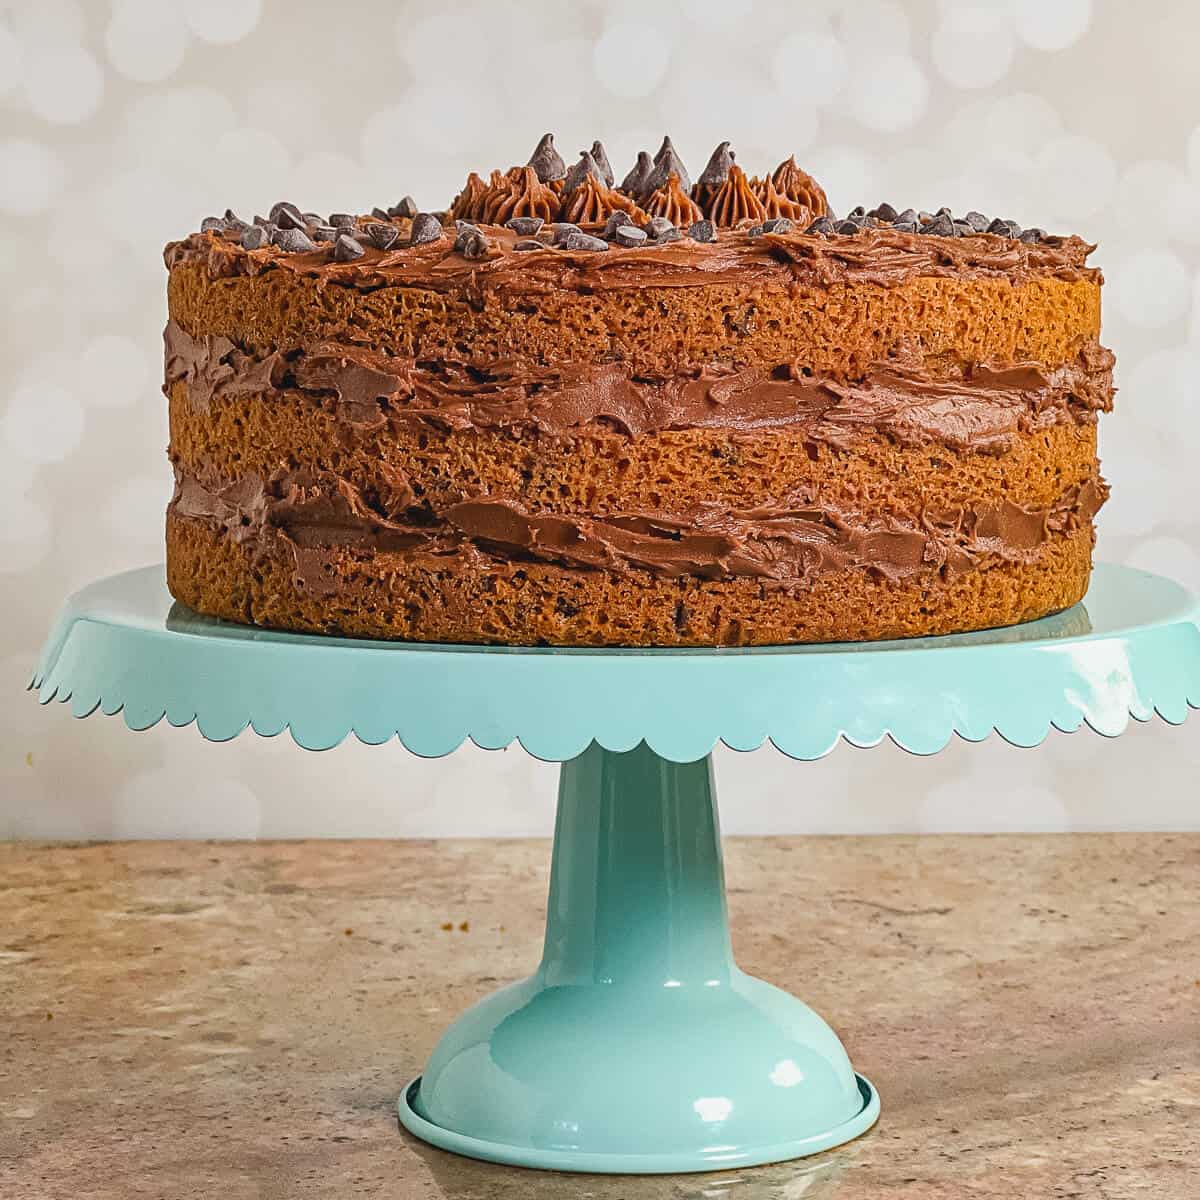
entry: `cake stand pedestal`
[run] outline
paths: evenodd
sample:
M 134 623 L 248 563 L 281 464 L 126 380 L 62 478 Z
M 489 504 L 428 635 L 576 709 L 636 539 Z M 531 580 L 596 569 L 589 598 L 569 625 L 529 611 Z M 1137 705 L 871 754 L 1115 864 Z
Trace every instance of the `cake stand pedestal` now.
M 736 968 L 729 939 L 710 753 L 717 741 L 747 751 L 769 740 L 792 758 L 817 759 L 842 739 L 865 747 L 889 737 L 914 754 L 933 754 L 954 735 L 980 741 L 993 731 L 1023 747 L 1085 723 L 1109 736 L 1156 713 L 1175 724 L 1200 703 L 1200 605 L 1169 579 L 1101 564 L 1084 603 L 1060 615 L 1005 630 L 890 643 L 718 650 L 563 650 L 384 643 L 279 633 L 212 621 L 171 602 L 160 566 L 103 579 L 71 597 L 49 639 L 33 682 L 42 700 L 69 703 L 75 716 L 121 712 L 132 729 L 196 722 L 204 738 L 225 741 L 248 727 L 270 737 L 288 729 L 300 746 L 323 750 L 352 733 L 368 744 L 397 738 L 419 756 L 445 756 L 467 738 L 488 749 L 519 743 L 538 758 L 562 763 L 545 944 L 537 972 L 473 1006 L 444 1033 L 422 1076 L 403 1089 L 399 1118 L 411 1132 L 444 1149 L 508 1164 L 576 1171 L 646 1173 L 708 1170 L 795 1158 L 835 1146 L 866 1131 L 879 1115 L 879 1099 L 827 1024 L 802 1002 Z

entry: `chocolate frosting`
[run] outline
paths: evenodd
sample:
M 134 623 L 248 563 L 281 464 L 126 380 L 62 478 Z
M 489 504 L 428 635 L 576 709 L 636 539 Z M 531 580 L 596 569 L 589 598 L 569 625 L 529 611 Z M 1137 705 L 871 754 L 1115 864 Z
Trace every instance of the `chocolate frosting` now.
M 559 199 L 552 189 L 539 181 L 533 167 L 514 167 L 504 176 L 495 175 L 480 202 L 481 214 L 488 223 L 502 225 L 514 217 L 538 217 L 547 221 L 558 211 Z
M 743 221 L 762 221 L 766 215 L 763 205 L 755 193 L 742 168 L 733 162 L 729 168 L 725 180 L 715 192 L 706 208 L 706 214 L 717 226 L 734 226 Z
M 769 178 L 774 190 L 791 201 L 797 202 L 817 217 L 829 214 L 829 207 L 826 194 L 813 177 L 799 167 L 793 155 L 781 162 Z
M 520 556 L 575 568 L 721 579 L 752 577 L 780 586 L 799 586 L 816 573 L 864 569 L 896 581 L 922 572 L 970 570 L 988 555 L 1011 561 L 1031 561 L 1047 538 L 1088 523 L 1107 497 L 1107 487 L 1098 477 L 1068 491 L 1049 509 L 1027 510 L 1006 500 L 989 507 L 924 511 L 869 518 L 831 508 L 783 505 L 738 512 L 703 502 L 684 512 L 589 515 L 530 512 L 511 498 L 481 497 L 456 503 L 437 519 L 396 519 L 375 510 L 355 487 L 340 477 L 281 471 L 267 481 L 252 473 L 232 481 L 190 474 L 178 468 L 171 512 L 207 522 L 254 551 L 267 551 L 273 538 L 283 538 L 294 551 L 297 584 L 324 594 L 332 587 L 321 552 L 338 546 L 409 555 L 437 556 L 439 569 L 453 569 L 455 556 L 481 554 L 507 560 Z
M 668 177 L 667 181 L 649 195 L 645 201 L 646 213 L 652 217 L 663 217 L 679 228 L 687 228 L 704 217 L 703 212 L 682 187 L 679 176 L 672 172 Z
M 449 362 L 433 367 L 358 347 L 326 344 L 284 354 L 249 355 L 222 336 L 194 338 L 173 321 L 165 329 L 167 385 L 185 380 L 190 404 L 202 412 L 218 397 L 297 389 L 334 408 L 340 418 L 353 425 L 376 429 L 391 421 L 425 421 L 447 429 L 529 427 L 560 436 L 598 422 L 633 436 L 666 429 L 721 428 L 743 433 L 792 425 L 812 440 L 844 448 L 876 430 L 904 445 L 945 444 L 955 449 L 1002 454 L 1017 434 L 1068 421 L 1087 422 L 1111 408 L 1113 355 L 1095 342 L 1086 345 L 1074 361 L 1052 369 L 1029 363 L 1003 367 L 978 365 L 943 379 L 919 368 L 883 367 L 856 381 L 811 377 L 797 364 L 783 364 L 771 370 L 710 366 L 701 371 L 659 380 L 635 379 L 623 363 L 564 364 L 551 368 L 516 360 L 492 363 L 486 372 Z
M 750 185 L 762 207 L 765 218 L 776 218 L 783 217 L 806 226 L 813 220 L 816 214 L 802 202 L 793 199 L 778 190 L 772 178 L 769 176 L 762 180 L 751 179 Z
M 168 268 L 200 263 L 214 279 L 280 270 L 318 277 L 331 284 L 371 289 L 387 286 L 414 286 L 447 293 L 458 291 L 474 301 L 489 291 L 505 296 L 577 290 L 734 285 L 743 287 L 821 285 L 850 281 L 894 285 L 919 276 L 1006 277 L 1016 285 L 1031 278 L 1100 279 L 1099 271 L 1085 264 L 1094 247 L 1076 237 L 1049 237 L 1031 244 L 987 233 L 958 238 L 907 233 L 888 227 L 861 230 L 857 235 L 820 236 L 795 231 L 751 236 L 744 230 L 723 230 L 717 240 L 705 244 L 688 238 L 635 249 L 612 245 L 606 253 L 557 248 L 551 253 L 525 253 L 513 251 L 521 236 L 506 228 L 484 225 L 491 256 L 484 262 L 470 260 L 452 250 L 450 239 L 414 246 L 395 246 L 385 252 L 369 245 L 362 257 L 346 263 L 335 262 L 324 248 L 308 253 L 287 253 L 272 245 L 250 251 L 219 231 L 200 232 L 167 246 L 163 255 Z M 479 180 L 475 204 L 487 187 Z
M 650 217 L 632 199 L 609 187 L 593 176 L 587 175 L 579 186 L 570 193 L 562 206 L 562 217 L 564 221 L 586 227 L 603 225 L 611 214 L 617 211 L 628 212 L 630 222 L 644 224 Z

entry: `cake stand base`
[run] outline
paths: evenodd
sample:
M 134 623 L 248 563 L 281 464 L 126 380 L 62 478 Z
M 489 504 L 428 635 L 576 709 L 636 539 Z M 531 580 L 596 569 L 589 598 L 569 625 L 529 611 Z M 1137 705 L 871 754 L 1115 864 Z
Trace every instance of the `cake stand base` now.
M 172 603 L 161 565 L 97 581 L 67 600 L 32 679 L 43 703 L 57 698 L 77 716 L 120 713 L 130 729 L 193 723 L 211 741 L 231 739 L 247 728 L 319 751 L 353 735 L 371 745 L 397 738 L 414 754 L 443 757 L 468 738 L 480 747 L 520 746 L 542 759 L 563 763 L 546 936 L 541 965 L 532 977 L 475 1005 L 443 1036 L 423 1074 L 400 1099 L 401 1121 L 419 1137 L 464 1154 L 526 1166 L 606 1172 L 688 1171 L 743 1166 L 807 1154 L 842 1143 L 869 1128 L 879 1112 L 874 1089 L 855 1075 L 836 1035 L 803 1003 L 737 970 L 730 948 L 709 755 L 718 741 L 745 751 L 769 741 L 794 759 L 818 759 L 842 740 L 868 747 L 887 737 L 914 754 L 934 754 L 956 735 L 974 743 L 995 732 L 1020 746 L 1036 746 L 1054 728 L 1120 734 L 1131 719 L 1181 722 L 1200 702 L 1200 603 L 1170 579 L 1098 563 L 1086 601 L 1065 612 L 1009 629 L 883 643 L 678 650 L 439 646 L 310 636 L 225 624 Z
M 840 1040 L 820 1017 L 798 999 L 737 969 L 731 951 L 711 762 L 672 763 L 643 746 L 621 754 L 594 746 L 562 766 L 543 958 L 535 974 L 480 1001 L 442 1036 L 423 1075 L 406 1088 L 399 1102 L 400 1121 L 415 1135 L 446 1150 L 504 1164 L 568 1171 L 615 1173 L 674 1173 L 759 1164 L 808 1155 L 841 1144 L 869 1129 L 879 1115 L 879 1099 L 870 1083 L 855 1074 Z

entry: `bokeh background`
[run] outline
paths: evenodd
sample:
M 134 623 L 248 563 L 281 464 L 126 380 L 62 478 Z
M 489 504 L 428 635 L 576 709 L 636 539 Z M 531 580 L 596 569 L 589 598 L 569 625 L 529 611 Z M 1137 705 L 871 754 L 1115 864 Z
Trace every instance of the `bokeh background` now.
M 412 194 L 424 208 L 443 207 L 469 171 L 524 162 L 541 132 L 552 128 L 565 157 L 601 136 L 618 173 L 670 131 L 694 176 L 717 140 L 730 138 L 748 169 L 769 168 L 790 152 L 824 184 L 837 211 L 887 200 L 899 207 L 975 209 L 1095 240 L 1107 281 L 1104 341 L 1119 354 L 1118 411 L 1103 422 L 1103 460 L 1115 494 L 1102 516 L 1100 555 L 1172 574 L 1200 591 L 1200 410 L 1193 390 L 1200 368 L 1200 6 L 1185 0 L 963 0 L 592 2 L 553 3 L 260 0 L 0 0 L 0 774 L 0 837 L 419 835 L 547 832 L 552 815 L 556 771 L 515 751 L 488 753 L 469 747 L 438 763 L 413 759 L 397 745 L 303 754 L 284 737 L 208 745 L 193 730 L 128 733 L 118 719 L 78 721 L 24 693 L 39 643 L 63 595 L 98 575 L 161 559 L 162 512 L 170 493 L 160 334 L 165 319 L 160 245 L 230 205 L 247 217 L 285 198 L 306 209 L 358 211 Z M 917 760 L 887 744 L 870 752 L 843 747 L 818 764 L 794 764 L 773 751 L 718 754 L 724 825 L 729 832 L 1200 828 L 1200 726 L 1153 723 L 1111 743 L 1085 731 L 1021 752 L 996 740 Z

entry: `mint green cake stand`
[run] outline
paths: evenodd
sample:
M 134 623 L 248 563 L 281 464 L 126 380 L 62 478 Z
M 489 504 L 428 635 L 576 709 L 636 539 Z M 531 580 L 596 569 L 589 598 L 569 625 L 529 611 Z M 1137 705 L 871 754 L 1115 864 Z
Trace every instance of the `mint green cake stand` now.
M 1024 747 L 1085 724 L 1108 736 L 1156 713 L 1175 724 L 1200 703 L 1200 607 L 1179 585 L 1133 569 L 1100 565 L 1085 603 L 1059 615 L 1010 629 L 904 642 L 737 650 L 558 650 L 385 643 L 278 633 L 209 621 L 171 602 L 160 566 L 104 579 L 71 597 L 47 643 L 33 683 L 43 701 L 67 702 L 76 716 L 121 712 L 132 729 L 196 722 L 204 738 L 225 741 L 248 727 L 269 737 L 287 730 L 303 748 L 327 749 L 351 734 L 372 745 L 397 737 L 419 756 L 444 756 L 468 738 L 487 749 L 519 743 L 538 758 L 562 763 L 544 951 L 535 974 L 476 1003 L 442 1036 L 424 1072 L 399 1098 L 399 1119 L 412 1133 L 446 1150 L 501 1163 L 572 1171 L 638 1173 L 698 1171 L 778 1161 L 829 1149 L 865 1132 L 879 1116 L 879 1099 L 825 1021 L 800 1001 L 737 968 L 730 946 L 710 753 L 717 741 L 748 751 L 768 740 L 790 757 L 815 760 L 841 740 L 868 747 L 888 737 L 915 754 L 934 754 L 954 735 L 976 742 L 993 732 Z

